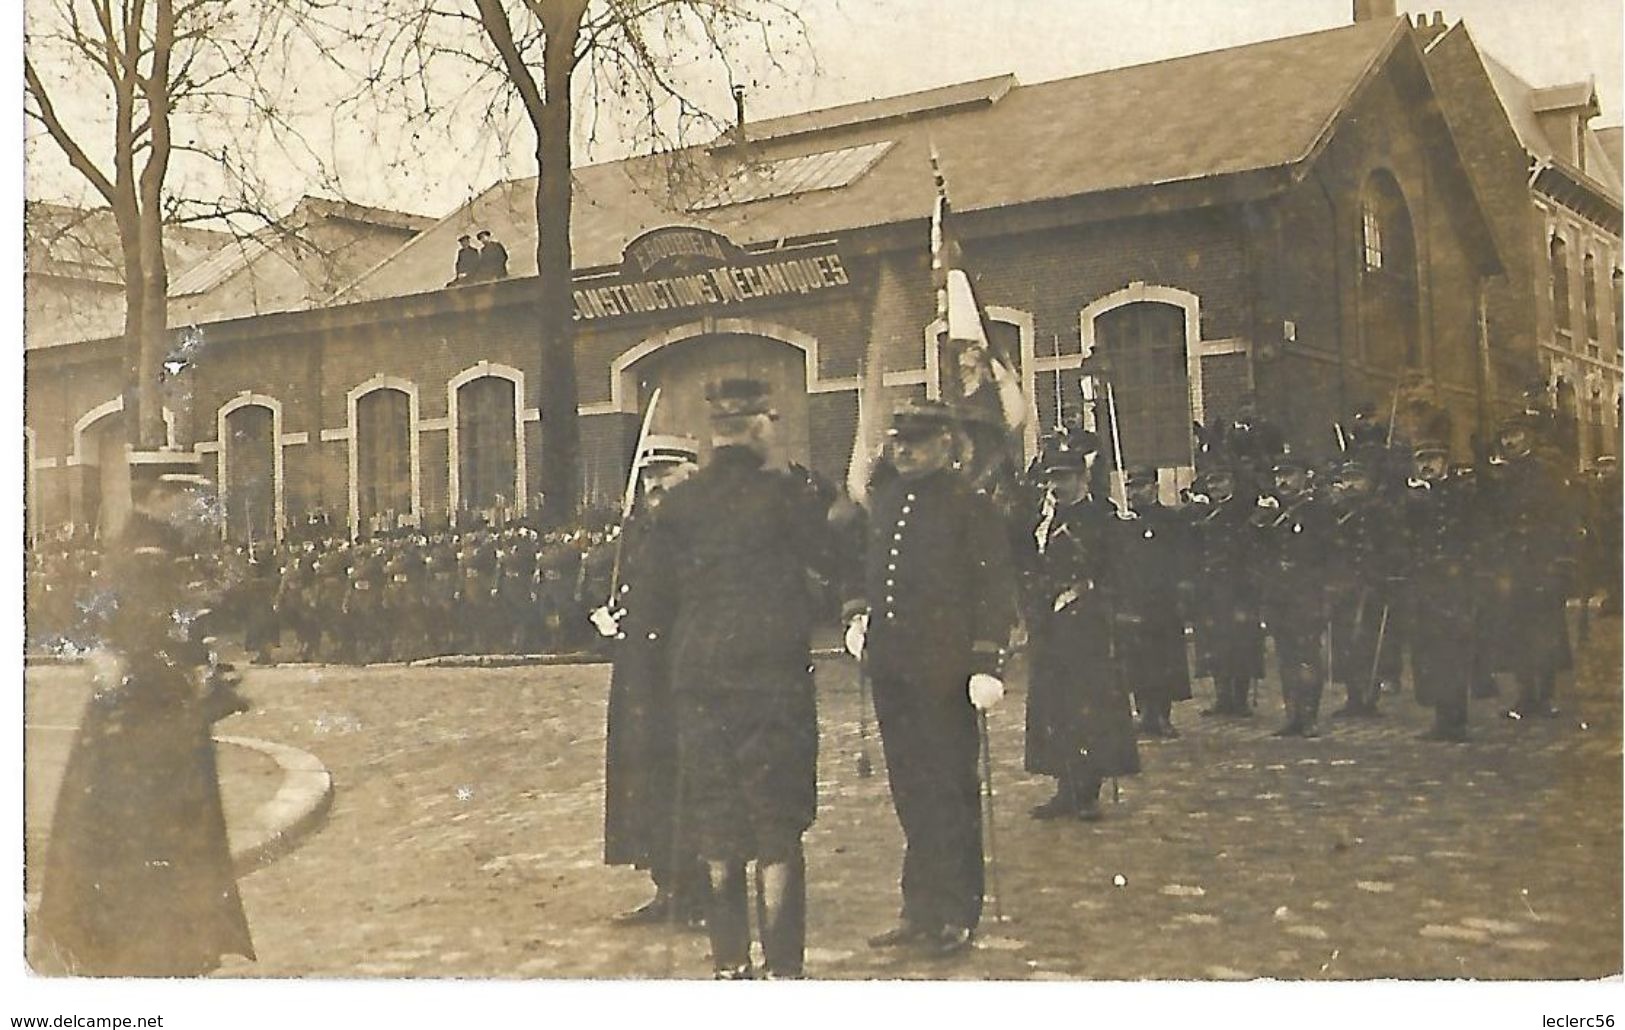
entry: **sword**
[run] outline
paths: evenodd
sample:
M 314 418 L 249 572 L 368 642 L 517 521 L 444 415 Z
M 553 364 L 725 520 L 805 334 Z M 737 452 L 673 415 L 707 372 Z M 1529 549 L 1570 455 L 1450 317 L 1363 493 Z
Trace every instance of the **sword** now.
M 621 505 L 620 520 L 621 533 L 617 536 L 608 603 L 612 609 L 618 589 L 625 534 L 625 526 L 633 507 L 640 468 L 639 464 L 652 426 L 653 417 L 661 394 L 660 388 L 656 387 L 652 392 L 638 436 Z
M 1381 612 L 1369 685 L 1368 703 L 1374 703 L 1377 695 L 1378 674 L 1379 670 L 1386 629 L 1390 612 L 1389 607 L 1385 602 Z
M 1002 892 L 999 881 L 995 821 L 995 805 L 993 787 L 993 768 L 991 762 L 990 740 L 986 713 L 978 711 L 982 763 L 985 771 L 982 784 L 987 818 L 987 832 L 988 870 L 992 891 L 995 922 L 1001 923 L 1006 920 L 1002 910 Z

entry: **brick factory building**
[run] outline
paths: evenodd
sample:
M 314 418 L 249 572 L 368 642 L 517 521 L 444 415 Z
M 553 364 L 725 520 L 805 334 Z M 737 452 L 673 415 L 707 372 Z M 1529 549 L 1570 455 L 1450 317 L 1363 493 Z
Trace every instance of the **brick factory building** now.
M 619 495 L 642 406 L 661 387 L 657 430 L 704 435 L 703 384 L 722 374 L 748 372 L 773 383 L 789 456 L 838 481 L 852 448 L 863 357 L 874 346 L 895 394 L 938 392 L 928 231 L 934 188 L 927 153 L 939 150 L 968 267 L 1038 409 L 1025 443 L 1077 407 L 1086 372 L 1114 383 L 1126 459 L 1159 465 L 1170 490 L 1192 474 L 1192 424 L 1252 403 L 1313 453 L 1334 447 L 1329 423 L 1363 401 L 1383 409 L 1407 369 L 1430 376 L 1453 417 L 1453 445 L 1464 458 L 1503 398 L 1537 374 L 1536 340 L 1486 315 L 1531 284 L 1510 279 L 1495 223 L 1422 50 L 1430 37 L 1401 18 L 1372 18 L 1338 29 L 1035 85 L 1004 77 L 746 124 L 705 147 L 577 169 L 573 231 L 583 496 L 601 504 Z M 188 329 L 202 348 L 174 417 L 174 445 L 223 483 L 233 535 L 262 537 L 319 510 L 357 534 L 387 523 L 440 524 L 456 511 L 532 507 L 542 452 L 534 315 L 534 181 L 503 182 L 402 245 L 321 306 L 208 322 Z M 117 339 L 30 349 L 26 367 L 33 526 L 94 525 L 110 517 L 99 500 L 124 452 Z M 513 256 L 508 280 L 449 287 L 458 235 L 489 227 Z

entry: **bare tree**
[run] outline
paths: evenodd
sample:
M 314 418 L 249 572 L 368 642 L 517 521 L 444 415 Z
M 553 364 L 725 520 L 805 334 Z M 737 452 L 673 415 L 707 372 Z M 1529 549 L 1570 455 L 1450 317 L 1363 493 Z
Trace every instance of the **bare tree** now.
M 450 126 L 474 105 L 488 131 L 506 133 L 516 100 L 534 136 L 538 277 L 537 328 L 542 386 L 542 487 L 547 517 L 562 519 L 576 512 L 580 489 L 570 245 L 575 90 L 581 90 L 590 106 L 587 141 L 612 132 L 635 149 L 675 148 L 699 128 L 720 125 L 699 97 L 708 86 L 725 100 L 740 81 L 741 60 L 779 68 L 782 57 L 805 43 L 805 31 L 793 0 L 304 0 L 301 8 L 334 61 L 359 73 L 353 103 L 401 111 L 416 124 Z
M 300 147 L 320 167 L 320 160 L 282 113 L 280 76 L 262 73 L 273 58 L 286 59 L 289 39 L 277 7 L 244 0 L 32 0 L 25 11 L 25 113 L 108 208 L 116 226 L 124 291 L 125 397 L 132 421 L 131 444 L 142 450 L 156 449 L 165 441 L 161 392 L 164 361 L 168 353 L 168 270 L 164 246 L 166 225 L 209 221 L 240 231 L 245 220 L 261 228 L 277 221 L 255 164 L 267 135 L 283 148 Z M 232 147 L 242 126 L 261 141 Z M 178 171 L 190 190 L 175 189 Z

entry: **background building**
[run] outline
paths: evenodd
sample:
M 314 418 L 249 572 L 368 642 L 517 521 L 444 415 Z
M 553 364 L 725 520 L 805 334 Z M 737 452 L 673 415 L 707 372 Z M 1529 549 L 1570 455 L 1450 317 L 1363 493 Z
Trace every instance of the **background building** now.
M 656 386 L 663 390 L 656 429 L 704 436 L 703 383 L 745 371 L 774 383 L 789 457 L 838 480 L 851 450 L 865 355 L 876 354 L 894 395 L 940 391 L 928 243 L 932 145 L 940 152 L 969 269 L 1001 345 L 1013 355 L 1036 410 L 1025 443 L 1078 410 L 1085 373 L 1115 384 L 1126 460 L 1157 464 L 1170 491 L 1192 476 L 1193 424 L 1254 406 L 1315 453 L 1335 447 L 1331 421 L 1361 403 L 1384 409 L 1408 372 L 1430 377 L 1452 417 L 1453 446 L 1465 457 L 1534 351 L 1534 331 L 1491 311 L 1495 285 L 1519 278 L 1507 253 L 1517 237 L 1494 218 L 1467 134 L 1478 131 L 1444 102 L 1424 45 L 1435 39 L 1400 17 L 1373 17 L 1344 28 L 1029 86 L 1009 76 L 742 125 L 705 147 L 577 169 L 573 245 L 584 497 L 605 504 L 619 494 L 639 412 Z M 178 388 L 177 441 L 223 483 L 235 533 L 263 532 L 320 510 L 357 533 L 404 522 L 432 525 L 468 511 L 526 511 L 542 461 L 534 313 L 534 181 L 503 182 L 400 245 L 324 303 L 197 322 L 202 354 Z M 43 522 L 96 521 L 98 467 L 119 444 L 117 340 L 98 340 L 28 353 L 29 413 Z M 490 227 L 512 255 L 507 280 L 449 288 L 459 234 Z M 1500 181 L 1528 181 L 1508 159 Z

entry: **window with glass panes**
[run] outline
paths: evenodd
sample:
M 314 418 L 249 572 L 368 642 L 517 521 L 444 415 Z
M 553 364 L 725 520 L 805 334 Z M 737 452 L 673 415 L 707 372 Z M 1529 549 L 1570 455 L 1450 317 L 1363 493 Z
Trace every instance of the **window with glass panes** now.
M 462 385 L 458 390 L 457 418 L 458 422 L 459 506 L 464 509 L 481 510 L 503 504 L 512 505 L 516 500 L 517 455 L 515 425 L 515 384 L 507 378 L 484 376 Z
M 358 398 L 356 410 L 357 454 L 357 500 L 360 525 L 365 529 L 381 514 L 390 522 L 411 512 L 411 474 L 410 407 L 408 393 L 392 388 L 380 388 Z
M 1362 204 L 1362 242 L 1365 267 L 1373 271 L 1382 269 L 1383 261 L 1381 216 L 1376 199 L 1368 196 Z
M 1553 324 L 1557 329 L 1568 330 L 1571 326 L 1569 276 L 1566 243 L 1562 237 L 1554 234 L 1550 242 L 1549 255 L 1550 295 L 1553 308 Z
M 1184 309 L 1160 302 L 1137 302 L 1110 310 L 1096 319 L 1096 347 L 1086 369 L 1111 384 L 1121 438 L 1122 455 L 1126 464 L 1148 463 L 1161 467 L 1192 465 L 1191 407 Z M 1107 428 L 1105 418 L 1097 418 L 1097 427 Z
M 1583 260 L 1583 306 L 1588 340 L 1596 341 L 1599 336 L 1599 325 L 1597 303 L 1596 263 L 1594 255 L 1587 253 Z

